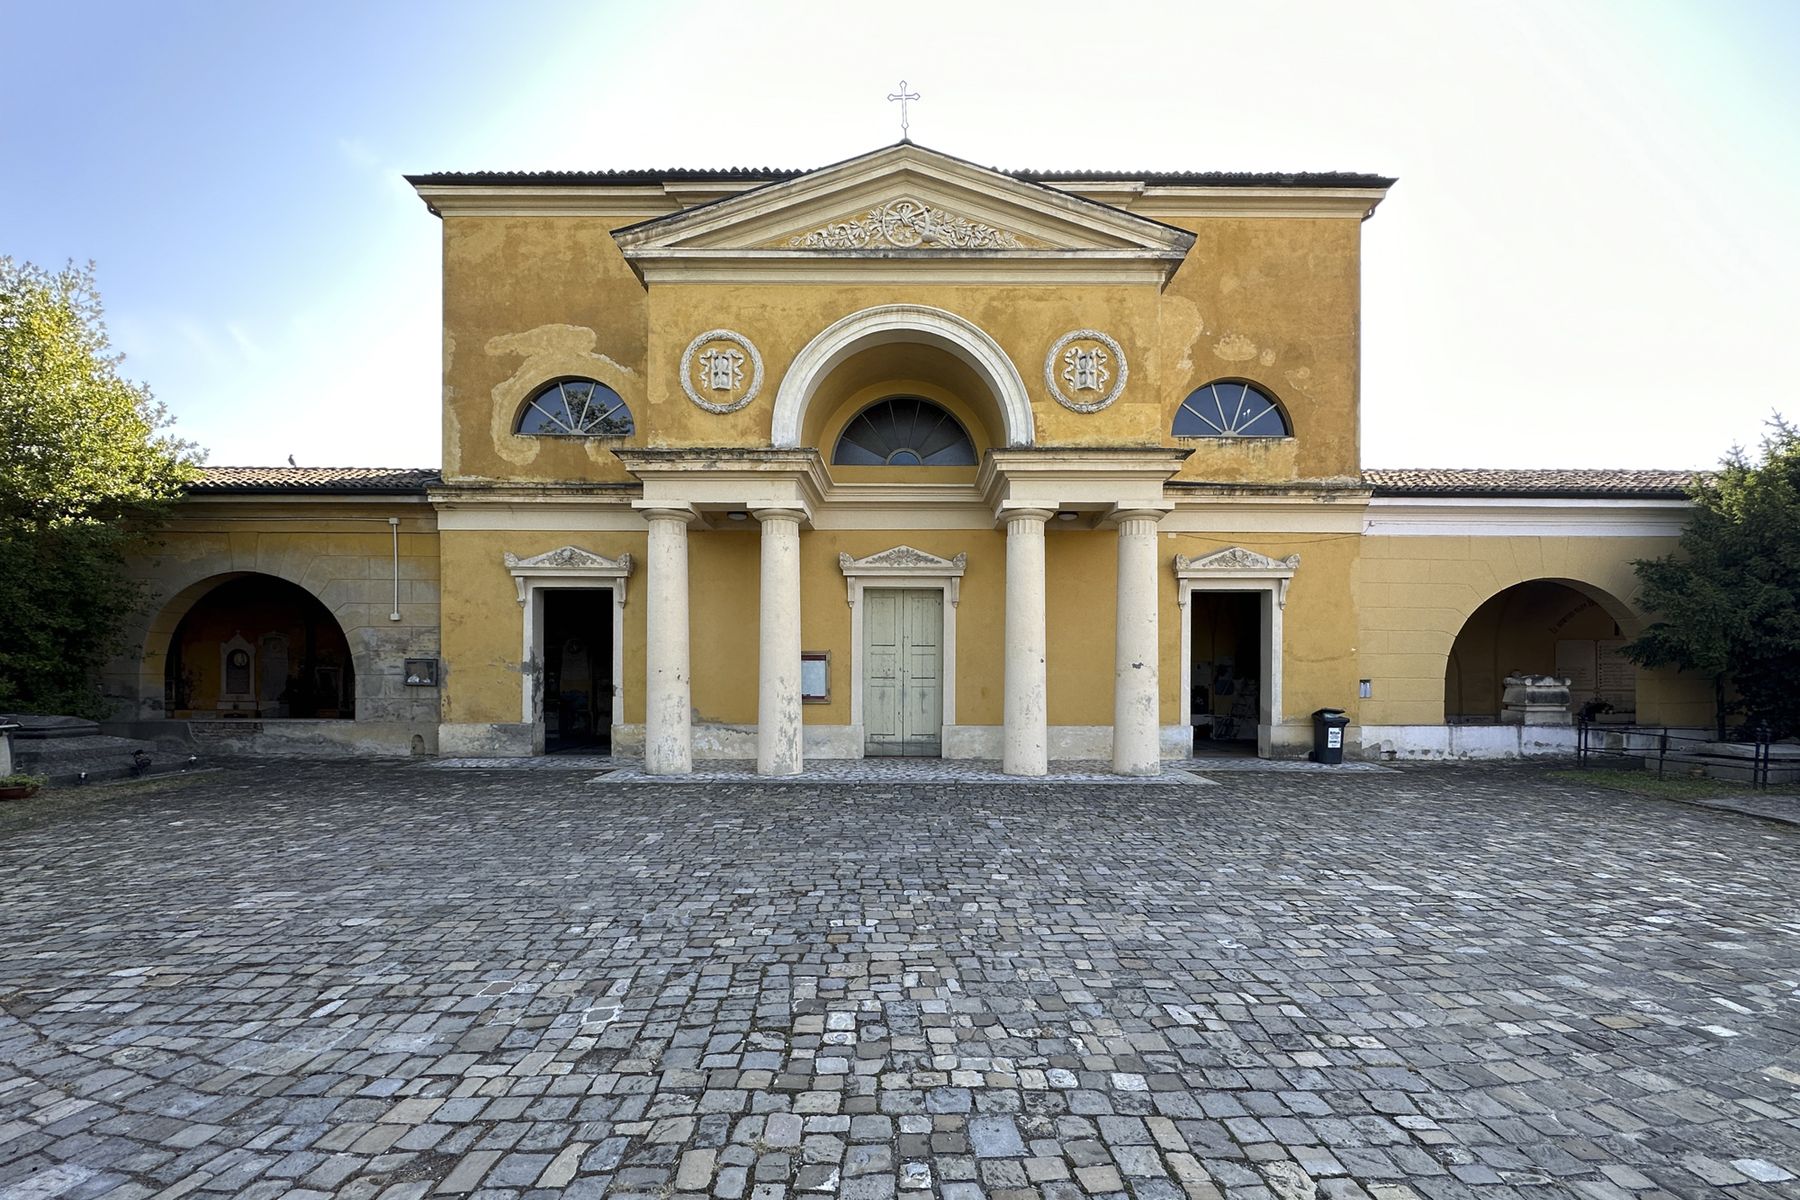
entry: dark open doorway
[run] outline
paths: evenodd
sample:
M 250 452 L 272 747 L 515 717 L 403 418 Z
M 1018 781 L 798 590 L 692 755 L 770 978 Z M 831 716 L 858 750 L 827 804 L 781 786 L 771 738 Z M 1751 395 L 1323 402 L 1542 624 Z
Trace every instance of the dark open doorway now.
M 1265 681 L 1261 679 L 1263 638 L 1260 594 L 1253 592 L 1193 592 L 1190 599 L 1191 695 L 1189 721 L 1193 727 L 1195 755 L 1235 754 L 1255 756 L 1258 746 L 1258 721 Z
M 611 588 L 544 591 L 544 692 L 545 752 L 609 753 L 613 710 L 613 600 Z

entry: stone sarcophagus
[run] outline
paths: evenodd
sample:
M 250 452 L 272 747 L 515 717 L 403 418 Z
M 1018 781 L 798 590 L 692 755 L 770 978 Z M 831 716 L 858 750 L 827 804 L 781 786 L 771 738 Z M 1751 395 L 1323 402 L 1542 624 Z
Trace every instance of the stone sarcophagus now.
M 1543 725 L 1568 725 L 1572 723 L 1571 706 L 1571 679 L 1553 676 L 1521 674 L 1504 677 L 1500 719 L 1502 724 Z

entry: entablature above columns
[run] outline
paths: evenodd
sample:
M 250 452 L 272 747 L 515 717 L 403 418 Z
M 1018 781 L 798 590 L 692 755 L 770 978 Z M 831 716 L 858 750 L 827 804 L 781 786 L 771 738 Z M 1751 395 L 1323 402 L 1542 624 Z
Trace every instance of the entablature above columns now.
M 625 450 L 616 452 L 629 471 L 641 481 L 643 492 L 631 505 L 640 510 L 674 507 L 691 508 L 704 519 L 711 513 L 793 510 L 808 524 L 823 503 L 828 481 L 820 455 L 815 449 L 684 448 Z
M 999 521 L 1011 510 L 1039 509 L 1090 514 L 1090 520 L 1105 520 L 1125 511 L 1168 512 L 1173 504 L 1164 497 L 1164 486 L 1192 452 L 1188 449 L 1156 447 L 1110 448 L 1031 447 L 987 450 L 978 473 L 977 487 Z

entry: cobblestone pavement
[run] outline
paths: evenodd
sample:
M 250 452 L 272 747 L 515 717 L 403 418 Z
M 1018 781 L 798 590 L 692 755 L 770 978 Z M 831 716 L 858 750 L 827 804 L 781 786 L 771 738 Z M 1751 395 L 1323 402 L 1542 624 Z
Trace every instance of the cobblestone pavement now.
M 1800 830 L 1754 818 L 1587 789 L 1524 769 L 1222 775 L 1216 787 L 610 785 L 579 773 L 281 764 L 0 807 L 0 1197 L 595 1196 L 737 1200 L 1204 1200 L 1211 1197 L 1795 1197 L 1800 1165 Z

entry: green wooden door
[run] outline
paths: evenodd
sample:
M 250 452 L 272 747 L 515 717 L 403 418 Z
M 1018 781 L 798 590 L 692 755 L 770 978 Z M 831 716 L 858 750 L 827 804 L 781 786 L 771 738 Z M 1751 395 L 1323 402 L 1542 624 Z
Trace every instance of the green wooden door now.
M 942 591 L 934 590 L 873 588 L 864 590 L 864 703 L 865 755 L 937 757 L 941 752 L 942 708 Z

